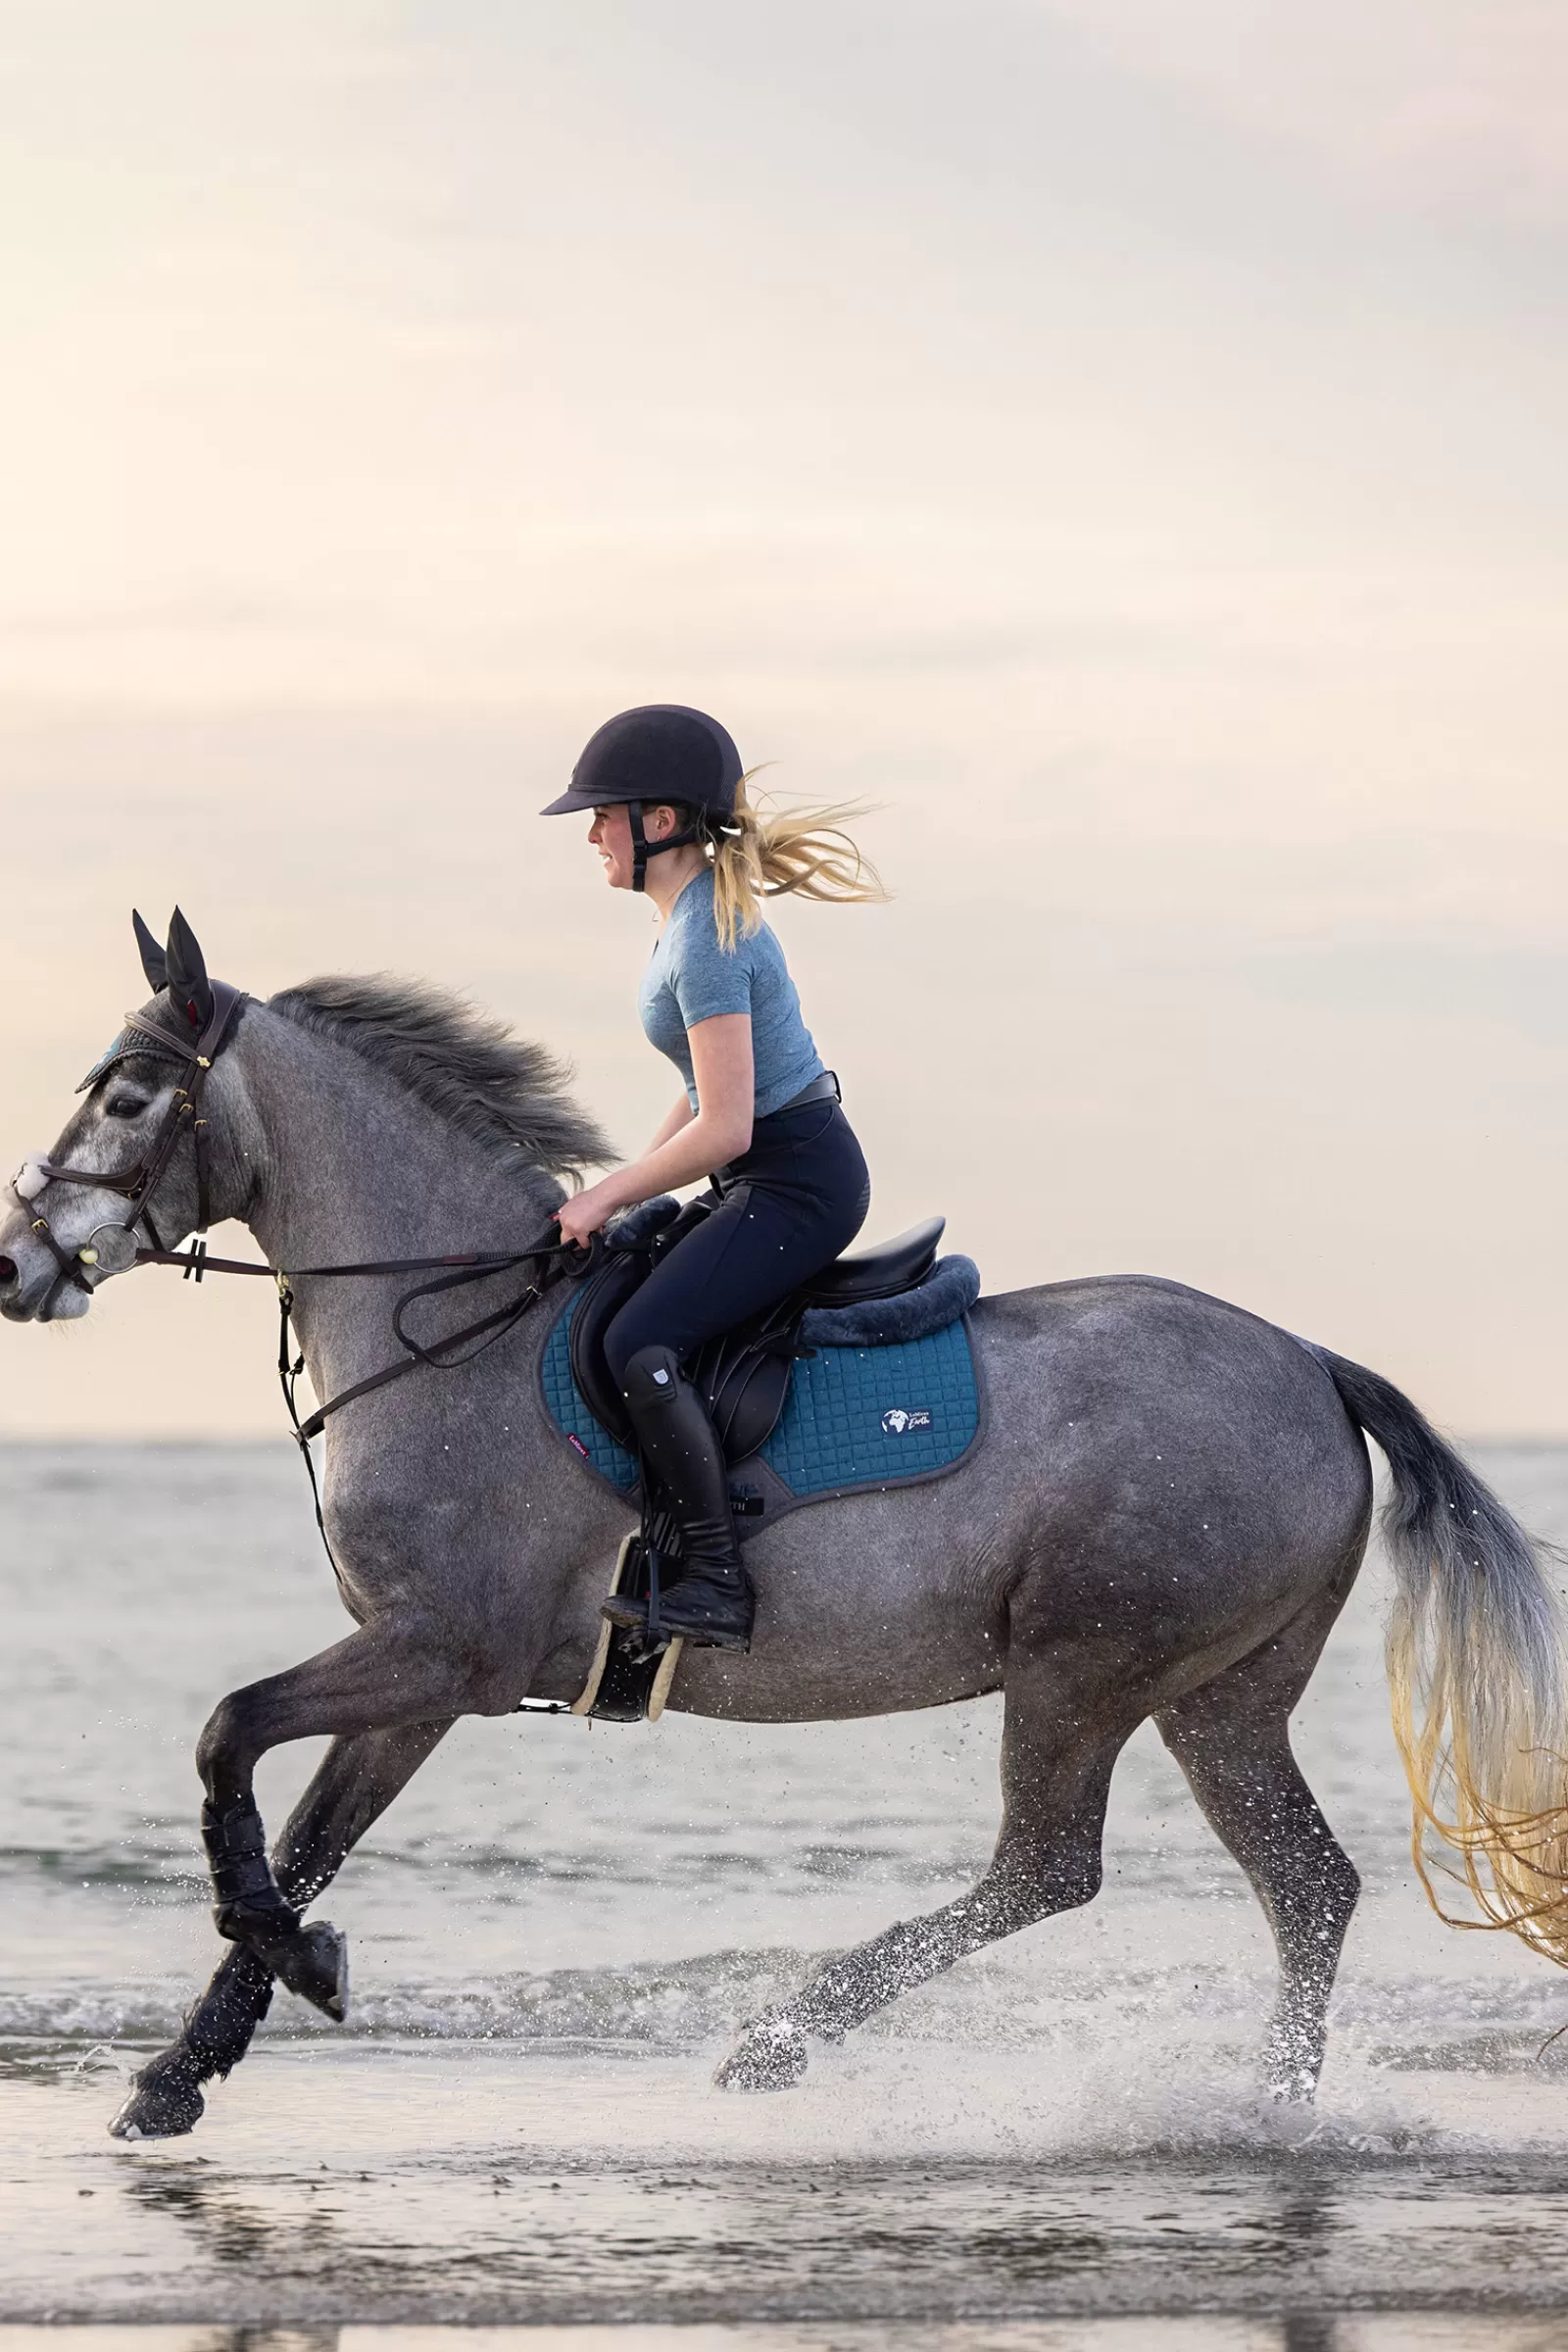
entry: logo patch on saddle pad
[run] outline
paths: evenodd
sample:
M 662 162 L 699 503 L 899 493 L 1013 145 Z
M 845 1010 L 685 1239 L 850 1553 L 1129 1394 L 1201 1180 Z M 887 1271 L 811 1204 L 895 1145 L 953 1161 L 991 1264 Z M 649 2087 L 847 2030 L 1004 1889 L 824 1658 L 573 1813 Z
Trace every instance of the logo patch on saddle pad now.
M 881 1417 L 881 1427 L 885 1434 L 902 1436 L 907 1432 L 931 1429 L 932 1417 L 929 1408 L 912 1408 L 892 1407 L 884 1411 Z

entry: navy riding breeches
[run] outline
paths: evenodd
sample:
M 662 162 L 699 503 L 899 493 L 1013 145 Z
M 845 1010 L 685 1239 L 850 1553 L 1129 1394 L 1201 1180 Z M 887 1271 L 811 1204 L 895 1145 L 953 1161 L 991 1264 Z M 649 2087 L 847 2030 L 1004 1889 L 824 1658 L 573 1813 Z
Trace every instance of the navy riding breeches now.
M 667 1253 L 607 1328 L 603 1349 L 618 1387 L 623 1387 L 627 1364 L 643 1348 L 662 1344 L 684 1359 L 703 1344 L 774 1304 L 840 1254 L 858 1231 L 869 1203 L 869 1176 L 857 1137 L 836 1101 L 817 1101 L 757 1119 L 749 1152 L 713 1178 L 721 1203 Z

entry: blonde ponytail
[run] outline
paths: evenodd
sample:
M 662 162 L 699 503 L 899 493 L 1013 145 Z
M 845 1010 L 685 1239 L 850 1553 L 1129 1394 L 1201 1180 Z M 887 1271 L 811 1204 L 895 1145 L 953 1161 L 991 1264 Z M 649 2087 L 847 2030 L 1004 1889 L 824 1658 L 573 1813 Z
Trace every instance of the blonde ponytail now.
M 761 899 L 794 893 L 819 902 L 877 903 L 889 897 L 875 869 L 843 827 L 846 822 L 869 812 L 865 804 L 855 803 L 764 814 L 752 807 L 746 788 L 758 770 L 751 770 L 737 788 L 733 817 L 708 835 L 706 844 L 714 873 L 714 910 L 719 944 L 732 953 L 739 938 L 754 934 L 761 923 Z

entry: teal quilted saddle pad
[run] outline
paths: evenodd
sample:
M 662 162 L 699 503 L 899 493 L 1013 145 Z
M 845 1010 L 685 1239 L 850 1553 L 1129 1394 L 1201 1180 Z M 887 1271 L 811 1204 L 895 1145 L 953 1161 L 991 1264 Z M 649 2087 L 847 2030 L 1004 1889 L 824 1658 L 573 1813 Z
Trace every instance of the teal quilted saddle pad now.
M 779 1422 L 754 1461 L 764 1466 L 784 1492 L 771 1498 L 777 1506 L 868 1488 L 884 1488 L 936 1477 L 955 1467 L 980 1439 L 982 1418 L 980 1391 L 967 1322 L 963 1319 L 919 1340 L 867 1348 L 828 1347 L 796 1361 Z M 615 1489 L 628 1494 L 637 1484 L 636 1460 L 601 1428 L 575 1387 L 569 1364 L 569 1325 L 577 1303 L 574 1296 L 554 1325 L 543 1353 L 540 1377 L 547 1409 L 576 1451 Z

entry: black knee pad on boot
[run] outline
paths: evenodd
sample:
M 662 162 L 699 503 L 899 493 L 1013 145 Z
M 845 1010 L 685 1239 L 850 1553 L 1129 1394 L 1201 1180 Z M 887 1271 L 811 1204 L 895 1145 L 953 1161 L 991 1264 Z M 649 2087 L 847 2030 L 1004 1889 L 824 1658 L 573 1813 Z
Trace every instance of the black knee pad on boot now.
M 678 1359 L 670 1348 L 662 1345 L 653 1345 L 640 1349 L 627 1363 L 622 1390 L 623 1397 L 635 1421 L 643 1413 L 676 1401 L 682 1385 L 682 1376 Z

